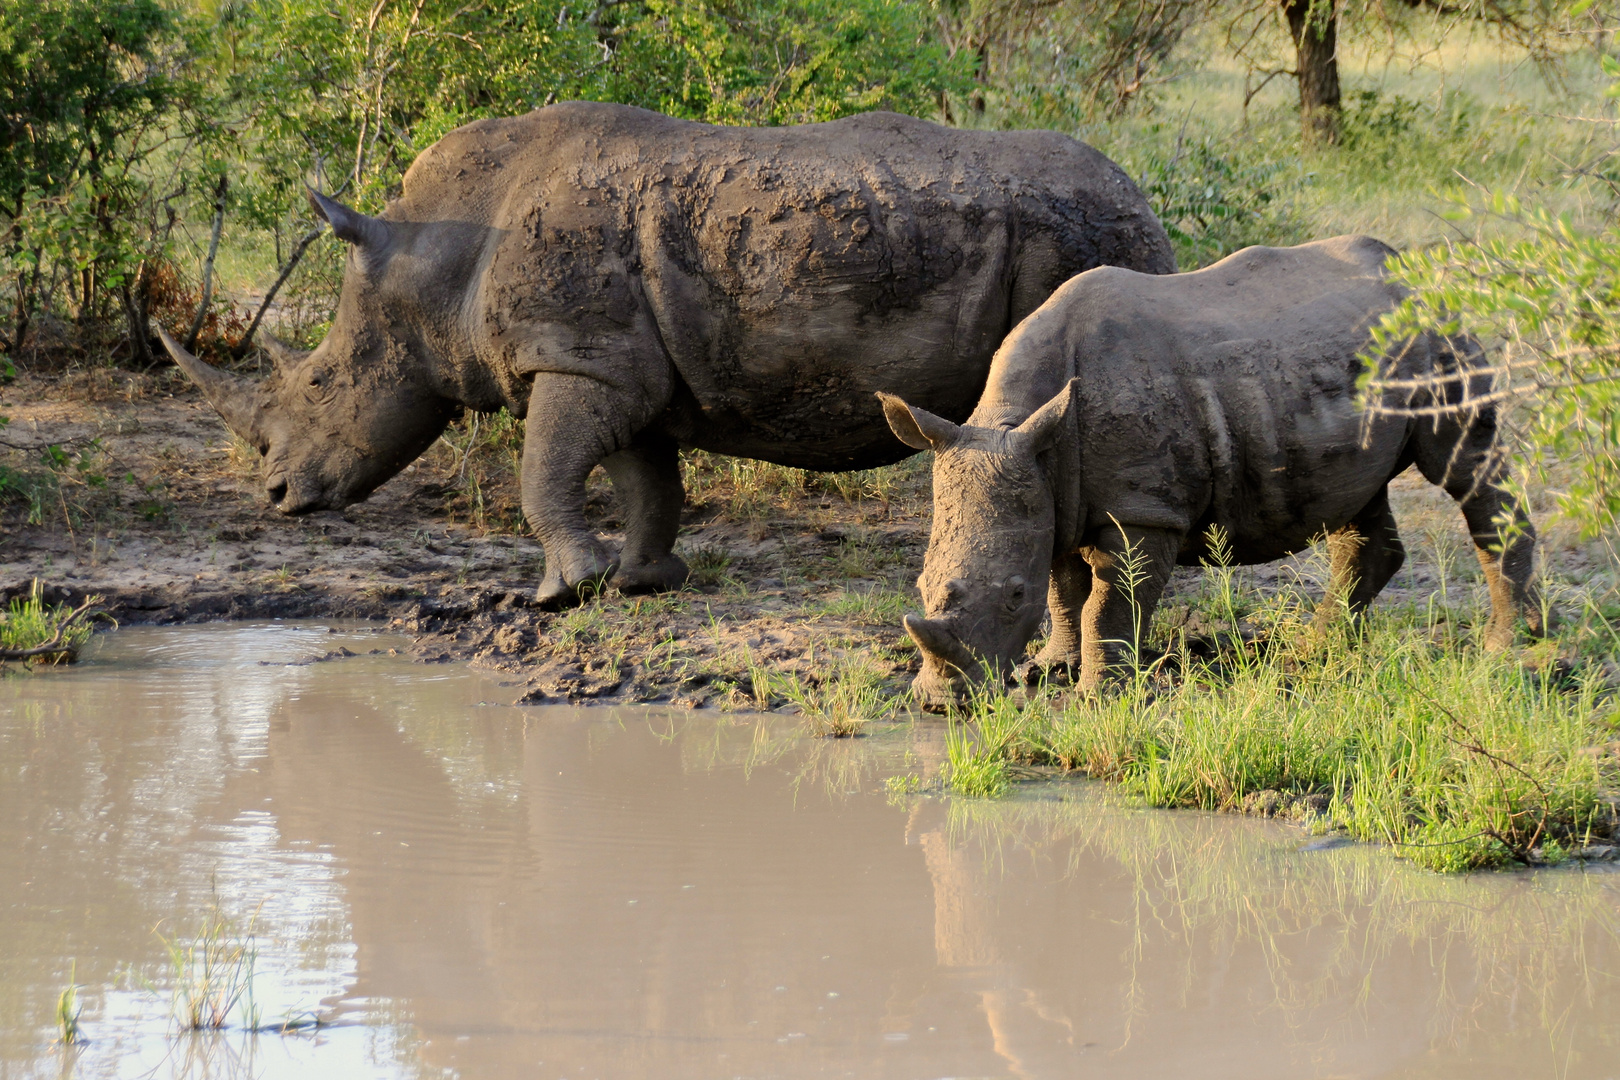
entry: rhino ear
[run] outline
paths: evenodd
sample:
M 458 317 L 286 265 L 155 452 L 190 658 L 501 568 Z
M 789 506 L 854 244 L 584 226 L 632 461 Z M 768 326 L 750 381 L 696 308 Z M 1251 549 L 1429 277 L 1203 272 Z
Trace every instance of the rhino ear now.
M 958 425 L 919 408 L 910 406 L 897 396 L 878 392 L 877 396 L 882 404 L 886 418 L 894 434 L 905 444 L 919 450 L 941 449 L 954 443 L 960 437 L 961 429 Z
M 311 207 L 317 215 L 328 222 L 339 239 L 363 249 L 376 251 L 385 246 L 389 238 L 389 229 L 387 223 L 378 218 L 369 217 L 321 194 L 306 186 L 306 191 Z
M 1079 379 L 1071 379 L 1060 391 L 1015 429 L 1015 433 L 1025 438 L 1032 452 L 1038 454 L 1050 449 L 1059 439 L 1073 408 L 1078 389 Z

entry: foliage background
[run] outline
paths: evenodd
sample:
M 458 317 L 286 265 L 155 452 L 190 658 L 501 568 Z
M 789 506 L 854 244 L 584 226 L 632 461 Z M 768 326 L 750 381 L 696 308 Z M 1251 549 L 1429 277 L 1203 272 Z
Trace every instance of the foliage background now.
M 308 345 L 325 330 L 340 281 L 341 253 L 304 206 L 306 182 L 371 212 L 381 209 L 415 155 L 455 125 L 568 99 L 612 100 L 722 124 L 799 124 L 882 107 L 967 127 L 1052 127 L 1094 142 L 1136 177 L 1174 237 L 1184 269 L 1207 264 L 1248 243 L 1290 243 L 1346 231 L 1369 232 L 1411 250 L 1410 280 L 1435 319 L 1460 318 L 1515 356 L 1514 425 L 1523 461 L 1591 467 L 1559 490 L 1561 506 L 1593 530 L 1613 525 L 1620 498 L 1615 409 L 1598 401 L 1614 387 L 1615 217 L 1620 178 L 1614 147 L 1615 12 L 1587 0 L 1485 0 L 1436 5 L 1317 0 L 488 0 L 10 0 L 0 10 L 0 372 L 20 363 L 43 371 L 110 364 L 142 368 L 163 362 L 148 331 L 154 317 L 219 362 L 249 363 L 260 319 Z M 1336 33 L 1329 131 L 1289 17 L 1303 12 L 1309 25 Z

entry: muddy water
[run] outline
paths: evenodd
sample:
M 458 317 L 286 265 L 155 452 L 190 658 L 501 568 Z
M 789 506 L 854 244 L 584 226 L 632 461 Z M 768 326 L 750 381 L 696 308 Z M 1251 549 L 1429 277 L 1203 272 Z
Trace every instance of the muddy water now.
M 0 1077 L 1244 1077 L 1620 1077 L 1620 875 L 1579 871 L 1453 879 L 1419 873 L 1376 850 L 1314 844 L 1296 830 L 1231 819 L 1130 809 L 1090 785 L 1059 784 L 995 804 L 887 795 L 883 778 L 938 770 L 938 727 L 898 728 L 851 744 L 800 739 L 787 723 L 707 714 L 505 707 L 513 691 L 464 668 L 409 664 L 375 634 L 293 626 L 125 630 L 104 637 L 77 670 L 0 681 Z M 164 937 L 183 946 L 216 916 L 256 949 L 252 987 L 260 1025 L 319 1017 L 323 1026 L 293 1034 L 249 1033 L 240 1008 L 217 1035 L 177 1034 Z M 82 987 L 84 1047 L 53 1048 L 55 1001 L 71 972 Z M 361 655 L 299 665 L 341 647 Z

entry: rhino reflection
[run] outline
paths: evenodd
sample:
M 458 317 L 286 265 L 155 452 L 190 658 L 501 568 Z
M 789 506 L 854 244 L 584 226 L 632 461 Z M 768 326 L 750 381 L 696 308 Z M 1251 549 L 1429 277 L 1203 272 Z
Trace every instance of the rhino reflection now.
M 997 1055 L 1004 1059 L 1012 1075 L 1021 1078 L 1064 1075 L 1074 1067 L 1076 1044 L 1074 1023 L 1066 1015 L 1047 1006 L 1038 992 L 1016 986 L 1017 972 L 1005 962 L 995 939 L 1001 920 L 990 894 L 993 882 L 981 859 L 960 843 L 953 845 L 944 829 L 944 821 L 934 821 L 934 827 L 917 838 L 924 851 L 934 894 L 935 947 L 938 965 L 964 987 L 975 986 Z M 914 811 L 910 828 L 918 828 L 921 815 Z

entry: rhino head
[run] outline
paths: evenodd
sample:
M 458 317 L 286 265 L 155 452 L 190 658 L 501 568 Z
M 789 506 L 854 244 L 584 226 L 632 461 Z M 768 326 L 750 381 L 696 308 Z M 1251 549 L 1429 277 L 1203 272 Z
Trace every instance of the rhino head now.
M 270 504 L 288 515 L 340 508 L 361 500 L 433 444 L 459 407 L 439 390 L 431 366 L 418 360 L 425 348 L 413 326 L 421 321 L 401 316 L 417 308 L 435 269 L 413 251 L 420 228 L 366 216 L 312 191 L 310 203 L 350 248 L 336 317 L 326 338 L 312 351 L 295 350 L 265 335 L 263 341 L 275 364 L 273 373 L 257 381 L 230 374 L 199 360 L 159 327 L 160 337 L 172 358 L 197 384 L 231 430 L 255 447 L 263 457 L 261 474 Z
M 935 451 L 933 474 L 933 525 L 919 585 L 926 616 L 906 615 L 903 624 L 922 654 L 923 665 L 912 686 L 923 708 L 939 712 L 961 702 L 974 683 L 1005 681 L 1044 617 L 1056 526 L 1055 496 L 1040 455 L 1058 441 L 1067 417 L 1072 389 L 1067 388 L 1014 429 L 957 425 L 887 394 L 879 394 L 890 428 L 907 446 Z

